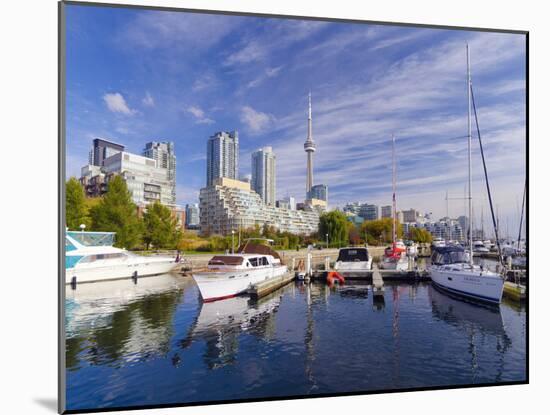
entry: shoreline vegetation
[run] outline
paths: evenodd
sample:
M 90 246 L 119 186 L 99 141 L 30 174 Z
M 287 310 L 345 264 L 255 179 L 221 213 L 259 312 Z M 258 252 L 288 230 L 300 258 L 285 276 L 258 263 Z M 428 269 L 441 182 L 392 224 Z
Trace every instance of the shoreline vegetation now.
M 338 248 L 343 246 L 367 244 L 371 246 L 382 246 L 391 243 L 392 225 L 391 218 L 364 221 L 361 225 L 356 225 L 349 221 L 343 212 L 335 210 L 324 213 L 320 216 L 319 232 L 309 235 L 298 235 L 287 232 L 282 232 L 267 224 L 247 229 L 235 230 L 235 237 L 220 235 L 199 235 L 196 231 L 184 230 L 172 215 L 169 208 L 157 202 L 149 204 L 145 212 L 139 216 L 137 206 L 133 201 L 125 181 L 119 176 L 115 176 L 109 183 L 105 196 L 92 198 L 86 197 L 82 186 L 76 178 L 72 177 L 66 182 L 66 227 L 70 230 L 80 230 L 83 223 L 86 231 L 116 232 L 115 246 L 135 251 L 178 250 L 186 254 L 223 253 L 237 247 L 239 236 L 241 241 L 251 238 L 265 238 L 274 240 L 274 248 L 280 250 L 295 250 L 312 245 L 318 247 Z M 432 236 L 427 230 L 412 227 L 407 238 L 415 242 L 432 242 Z M 398 223 L 397 232 L 398 238 L 403 238 L 403 227 Z

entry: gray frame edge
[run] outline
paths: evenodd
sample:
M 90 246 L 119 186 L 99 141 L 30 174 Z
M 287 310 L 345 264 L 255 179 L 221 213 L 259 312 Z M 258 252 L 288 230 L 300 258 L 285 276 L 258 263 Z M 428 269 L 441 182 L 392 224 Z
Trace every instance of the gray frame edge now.
M 65 225 L 65 150 L 66 138 L 65 113 L 66 107 L 65 102 L 66 96 L 65 73 L 65 36 L 66 32 L 65 11 L 65 3 L 61 0 L 58 4 L 58 158 L 58 273 L 58 386 L 58 413 L 64 413 L 66 410 L 66 368 L 65 315 L 65 268 L 64 264 L 65 250 L 64 237 Z

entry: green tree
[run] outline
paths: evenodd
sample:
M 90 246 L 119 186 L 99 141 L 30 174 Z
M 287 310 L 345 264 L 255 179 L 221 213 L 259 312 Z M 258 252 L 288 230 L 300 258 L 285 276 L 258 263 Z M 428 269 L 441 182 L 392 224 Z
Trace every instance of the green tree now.
M 336 210 L 324 213 L 320 216 L 319 229 L 319 238 L 326 241 L 325 235 L 328 233 L 329 243 L 332 247 L 341 244 L 347 244 L 348 240 L 348 222 L 344 213 Z
M 115 246 L 131 249 L 137 247 L 141 242 L 143 226 L 141 221 L 137 214 L 137 207 L 133 202 L 125 181 L 119 176 L 115 176 L 108 184 L 108 191 L 98 204 L 90 208 L 91 225 L 92 230 L 99 231 L 103 231 L 116 232 L 115 242 Z
M 366 221 L 362 224 L 361 229 L 361 235 L 367 235 L 367 241 L 369 244 L 388 243 L 392 241 L 392 218 L 382 218 L 382 219 Z M 403 234 L 402 230 L 402 226 L 397 222 L 397 237 L 401 239 Z
M 411 227 L 409 231 L 409 238 L 414 241 L 416 242 L 423 243 L 431 243 L 433 239 L 431 233 L 426 230 L 427 229 L 421 228 Z
M 173 217 L 169 208 L 157 201 L 148 206 L 146 211 L 143 215 L 143 240 L 148 250 L 151 245 L 158 249 L 166 248 L 175 250 L 181 238 L 181 231 L 176 219 Z
M 80 225 L 83 224 L 89 225 L 89 221 L 87 215 L 86 200 L 83 187 L 77 179 L 72 176 L 66 183 L 66 212 L 65 216 L 66 222 L 66 226 L 71 230 L 78 230 Z

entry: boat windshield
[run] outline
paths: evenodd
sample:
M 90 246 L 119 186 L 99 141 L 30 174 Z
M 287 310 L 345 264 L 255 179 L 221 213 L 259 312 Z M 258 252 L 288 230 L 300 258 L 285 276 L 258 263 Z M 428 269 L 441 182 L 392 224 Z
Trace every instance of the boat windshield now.
M 67 236 L 83 246 L 113 246 L 114 241 L 115 232 L 90 232 L 68 231 Z M 66 240 L 66 245 L 71 245 L 70 240 Z
M 214 256 L 208 263 L 208 265 L 228 265 L 233 266 L 242 265 L 243 261 L 243 257 L 237 256 Z
M 441 265 L 459 263 L 463 263 L 468 261 L 468 257 L 465 254 L 464 250 L 460 250 L 435 250 L 432 256 L 432 264 L 437 265 Z
M 345 249 L 340 249 L 337 261 L 346 262 L 350 262 L 367 261 L 369 260 L 367 248 L 347 248 Z

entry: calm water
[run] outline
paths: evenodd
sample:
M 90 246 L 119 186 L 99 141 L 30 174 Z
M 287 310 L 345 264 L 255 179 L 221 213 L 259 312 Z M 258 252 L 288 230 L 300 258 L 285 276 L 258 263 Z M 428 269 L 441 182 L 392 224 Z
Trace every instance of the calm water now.
M 429 283 L 386 285 L 385 300 L 381 303 L 375 302 L 367 285 L 352 283 L 332 290 L 321 283 L 308 286 L 292 283 L 256 303 L 244 297 L 202 305 L 198 290 L 190 277 L 166 276 L 141 279 L 135 287 L 131 281 L 101 283 L 79 286 L 78 291 L 67 293 L 67 401 L 69 409 L 159 404 L 342 392 L 525 380 L 525 310 L 514 304 L 504 303 L 496 310 L 473 305 L 450 297 L 434 289 Z

